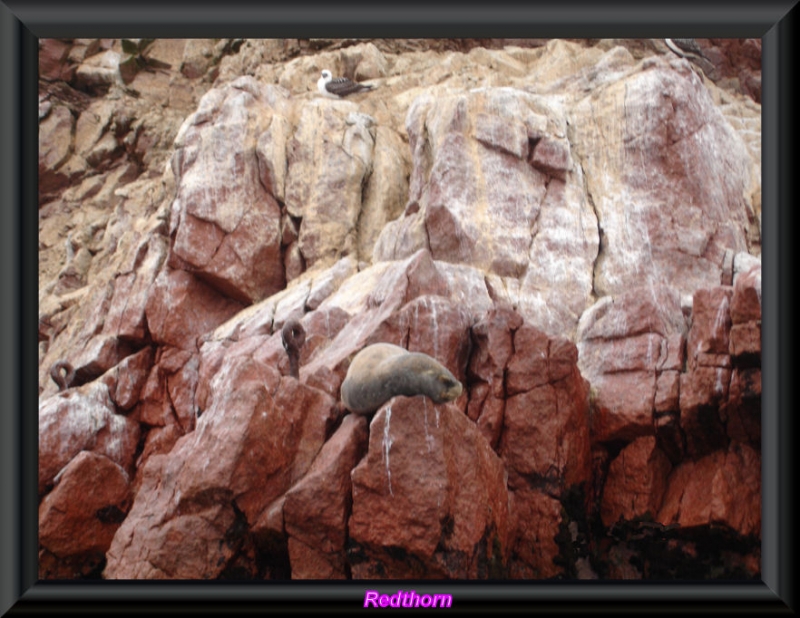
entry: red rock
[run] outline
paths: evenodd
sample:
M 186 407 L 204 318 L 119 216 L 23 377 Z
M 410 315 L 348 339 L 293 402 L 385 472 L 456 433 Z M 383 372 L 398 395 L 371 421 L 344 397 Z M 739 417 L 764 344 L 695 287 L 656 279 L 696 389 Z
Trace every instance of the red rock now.
M 137 351 L 137 347 L 113 335 L 100 334 L 89 339 L 83 348 L 78 351 L 75 355 L 69 358 L 76 370 L 76 376 L 80 376 L 78 384 L 85 382 L 100 376 L 118 365 Z
M 591 474 L 590 465 L 588 387 L 576 369 L 572 379 L 545 385 L 507 399 L 504 416 L 504 423 L 499 446 L 499 451 L 508 469 L 510 488 L 517 490 L 526 483 L 525 479 L 533 479 L 546 484 L 550 491 L 561 491 L 573 485 L 588 483 Z
M 280 207 L 260 182 L 256 147 L 258 138 L 284 106 L 285 94 L 280 88 L 260 84 L 250 77 L 244 77 L 205 94 L 196 113 L 185 122 L 175 141 L 177 149 L 173 157 L 173 168 L 176 178 L 177 192 L 172 205 L 170 266 L 196 274 L 219 292 L 244 303 L 257 301 L 284 289 L 285 279 L 281 256 Z
M 86 555 L 103 555 L 107 550 L 116 531 L 130 506 L 130 493 L 128 476 L 123 468 L 106 457 L 90 451 L 81 451 L 65 466 L 57 478 L 55 487 L 39 504 L 39 545 L 58 557 Z
M 728 397 L 731 370 L 723 367 L 697 367 L 693 372 L 681 375 L 680 394 L 680 418 L 681 428 L 686 438 L 687 453 L 693 457 L 702 456 L 727 445 L 726 431 L 720 417 L 719 407 Z
M 664 362 L 662 347 L 666 347 L 666 340 L 658 334 L 643 334 L 614 339 L 603 339 L 587 341 L 582 347 L 582 363 L 601 365 L 604 374 L 613 374 L 623 372 L 653 372 Z
M 677 372 L 683 368 L 683 339 L 686 327 L 676 290 L 667 286 L 638 287 L 598 302 L 582 316 L 578 331 L 579 366 L 583 375 L 591 383 L 594 405 L 592 420 L 593 442 L 629 441 L 653 433 L 653 413 L 665 411 L 672 405 L 677 410 Z
M 366 451 L 368 436 L 366 417 L 349 414 L 344 418 L 340 427 L 324 445 L 305 476 L 286 493 L 283 511 L 285 529 L 289 537 L 288 549 L 291 562 L 293 579 L 346 579 L 345 548 L 347 536 L 347 523 L 352 503 L 350 473 Z
M 469 353 L 469 342 L 468 335 L 471 319 L 463 308 L 440 296 L 424 295 L 413 299 L 387 319 L 368 339 L 368 343 L 385 341 L 406 347 L 409 351 L 425 353 L 438 361 L 451 371 L 456 378 L 463 382 L 465 378 L 465 369 Z
M 169 453 L 180 437 L 185 435 L 176 422 L 162 427 L 153 427 L 149 429 L 145 438 L 142 451 L 136 462 L 136 468 L 137 472 L 132 484 L 132 492 L 134 496 L 138 491 L 142 481 L 144 467 L 147 461 L 151 456 Z
M 761 462 L 759 454 L 747 445 L 734 443 L 727 451 L 716 451 L 696 461 L 685 461 L 675 468 L 669 476 L 667 488 L 657 520 L 665 525 L 677 523 L 683 528 L 714 525 L 723 525 L 744 536 L 754 535 L 760 538 L 761 528 Z
M 630 441 L 638 437 L 653 434 L 653 415 L 656 387 L 655 373 L 650 372 L 627 372 L 623 373 L 602 375 L 591 383 L 595 394 L 592 421 L 592 440 L 597 442 Z
M 482 434 L 487 440 L 493 449 L 497 450 L 501 434 L 503 429 L 506 404 L 504 399 L 498 398 L 488 398 L 481 407 L 477 421 L 477 425 Z
M 467 372 L 471 383 L 467 413 L 470 419 L 477 422 L 479 428 L 493 448 L 497 448 L 502 428 L 506 394 L 505 390 L 506 368 L 514 349 L 513 337 L 515 332 L 523 323 L 522 317 L 509 308 L 493 308 L 471 329 L 473 345 Z
M 39 39 L 39 53 L 38 57 L 39 71 L 40 78 L 47 80 L 59 80 L 69 82 L 74 74 L 76 67 L 69 62 L 69 55 L 72 45 L 69 41 L 59 39 L 47 38 Z
M 42 120 L 39 126 L 39 151 L 38 174 L 39 180 L 38 191 L 39 201 L 43 202 L 56 197 L 69 185 L 81 177 L 86 170 L 86 163 L 83 159 L 72 152 L 72 133 L 74 129 L 74 119 L 70 111 L 67 107 L 59 105 L 53 107 L 48 116 Z
M 159 354 L 142 389 L 141 397 L 140 418 L 144 423 L 154 426 L 163 426 L 176 423 L 180 426 L 182 433 L 190 431 L 195 427 L 196 403 L 196 394 L 198 375 L 198 357 L 190 351 L 172 347 L 164 346 L 159 349 Z
M 251 522 L 255 521 L 264 508 L 306 474 L 312 462 L 324 443 L 334 418 L 334 401 L 323 392 L 302 384 L 291 378 L 283 378 L 265 419 L 264 413 L 254 414 L 241 440 L 241 450 L 232 472 L 230 486 L 237 497 L 237 506 Z
M 159 274 L 150 292 L 146 305 L 146 312 L 148 327 L 155 343 L 169 345 L 188 350 L 197 349 L 197 339 L 225 321 L 243 308 L 241 304 L 221 296 L 209 286 L 185 271 L 166 269 Z
M 667 477 L 672 467 L 666 455 L 658 448 L 655 437 L 647 436 L 636 439 L 624 448 L 610 464 L 602 498 L 601 515 L 604 525 L 609 527 L 620 519 L 629 520 L 641 518 L 647 515 L 654 516 L 659 512 L 666 487 Z
M 750 369 L 734 369 L 732 373 L 728 400 L 722 407 L 720 412 L 722 421 L 726 424 L 726 432 L 731 441 L 744 442 L 756 450 L 761 451 L 761 426 L 762 420 L 761 401 L 761 368 L 752 368 Z
M 39 462 L 38 485 L 40 495 L 45 492 L 59 472 L 81 451 L 90 451 L 108 458 L 127 472 L 131 472 L 139 437 L 139 424 L 133 420 L 118 414 L 105 384 L 101 382 L 93 382 L 82 387 L 70 389 L 61 394 L 42 400 L 39 407 Z
M 654 424 L 659 448 L 665 453 L 672 464 L 677 464 L 683 459 L 685 451 L 685 441 L 680 426 L 679 413 L 675 412 L 656 416 Z
M 161 356 L 160 366 L 165 373 L 166 387 L 166 393 L 174 415 L 185 432 L 194 427 L 196 414 L 195 393 L 197 388 L 199 359 L 197 354 L 166 348 L 166 352 L 173 352 L 172 358 L 166 353 Z M 170 359 L 175 363 L 170 365 Z
M 499 450 L 508 468 L 511 489 L 518 489 L 525 478 L 537 478 L 547 483 L 553 491 L 588 482 L 590 476 L 589 439 L 589 390 L 577 367 L 577 354 L 574 344 L 560 339 L 550 340 L 539 331 L 524 324 L 514 332 L 514 355 L 508 363 L 507 376 L 507 394 Z M 513 394 L 519 389 L 526 389 L 518 394 Z
M 472 327 L 473 350 L 470 358 L 469 373 L 471 377 L 479 379 L 491 385 L 493 395 L 498 398 L 504 394 L 502 378 L 509 360 L 512 356 L 514 349 L 513 337 L 516 330 L 522 326 L 523 320 L 519 314 L 508 308 L 494 308 L 482 319 Z
M 760 365 L 761 355 L 761 323 L 756 321 L 752 321 L 740 324 L 735 324 L 731 327 L 730 334 L 730 354 L 737 363 L 750 364 L 756 362 Z
M 571 170 L 573 165 L 570 154 L 569 143 L 565 140 L 557 140 L 550 138 L 542 138 L 531 151 L 530 162 L 533 167 L 539 169 L 548 174 L 563 178 L 567 172 Z
M 140 486 L 128 517 L 119 530 L 109 551 L 105 575 L 110 578 L 153 577 L 181 578 L 216 577 L 247 548 L 247 536 L 228 543 L 226 534 L 232 525 L 251 526 L 273 502 L 305 475 L 324 442 L 332 420 L 333 399 L 288 377 L 281 380 L 276 369 L 242 356 L 234 356 L 225 359 L 212 380 L 213 389 L 206 400 L 208 407 L 199 418 L 195 430 L 182 437 L 167 455 L 151 455 L 145 467 Z
M 550 339 L 545 333 L 528 324 L 524 324 L 515 331 L 513 340 L 514 354 L 507 365 L 506 388 L 508 396 L 528 391 L 549 383 L 549 353 Z
M 690 371 L 695 365 L 698 355 L 702 353 L 721 354 L 725 355 L 729 354 L 729 334 L 731 326 L 730 303 L 733 292 L 731 288 L 723 287 L 697 290 L 694 295 L 692 315 L 692 326 L 687 339 L 687 346 L 688 366 Z
M 306 333 L 305 343 L 300 351 L 300 366 L 305 364 L 332 341 L 346 324 L 351 316 L 346 312 L 338 308 L 334 307 L 326 310 L 318 310 L 311 313 L 302 323 Z M 288 356 L 286 361 L 286 369 L 288 374 Z M 281 360 L 280 364 L 281 370 L 285 361 Z
M 710 62 L 713 68 L 709 77 L 719 83 L 725 82 L 736 88 L 737 91 L 750 97 L 757 103 L 761 103 L 761 39 L 717 39 L 696 39 L 705 56 Z
M 521 488 L 510 493 L 510 507 L 512 527 L 511 555 L 508 565 L 508 576 L 513 579 L 547 579 L 563 574 L 563 567 L 556 564 L 554 560 L 561 552 L 556 540 L 562 520 L 562 506 L 560 502 L 543 492 L 527 488 Z
M 353 486 L 353 509 L 349 525 L 349 535 L 353 545 L 348 553 L 353 579 L 380 578 L 434 577 L 487 578 L 494 563 L 504 564 L 508 545 L 508 499 L 503 466 L 473 423 L 452 405 L 433 406 L 425 397 L 396 397 L 386 404 L 376 413 L 370 425 L 369 451 L 351 475 Z
M 649 333 L 655 333 L 667 338 L 686 332 L 686 324 L 681 310 L 679 294 L 673 287 L 663 285 L 654 287 L 630 288 L 612 297 L 600 300 L 586 312 L 581 321 L 579 340 L 605 339 L 609 340 L 629 337 Z
M 167 456 L 151 456 L 146 468 L 145 477 L 131 511 L 117 532 L 106 555 L 107 563 L 102 577 L 109 579 L 209 579 L 219 576 L 223 566 L 234 556 L 234 548 L 223 541 L 224 532 L 233 526 L 236 516 L 231 505 L 217 502 L 222 496 L 207 495 L 205 499 L 186 503 L 183 515 L 164 521 L 165 517 L 174 515 L 176 507 L 173 493 L 157 491 L 158 483 L 172 475 L 160 476 L 168 470 L 160 468 Z M 136 504 L 143 495 L 149 496 L 152 514 L 143 521 L 135 514 Z M 133 547 L 120 542 L 120 538 L 135 542 Z M 130 530 L 134 525 L 137 529 L 135 537 Z
M 342 553 L 327 553 L 308 545 L 294 536 L 289 536 L 287 544 L 292 567 L 292 579 L 301 580 L 305 579 L 320 580 L 342 580 L 347 579 L 346 574 L 345 561 Z
M 657 375 L 656 390 L 654 402 L 654 410 L 656 414 L 661 414 L 669 412 L 677 412 L 680 408 L 680 374 L 676 371 L 665 371 Z
M 110 396 L 116 405 L 122 410 L 131 410 L 139 400 L 140 394 L 152 366 L 154 356 L 152 348 L 147 347 L 133 355 L 128 357 L 112 371 L 113 375 L 109 385 Z
M 730 310 L 732 322 L 736 325 L 754 321 L 761 321 L 761 265 L 752 267 L 748 272 L 739 275 L 735 280 Z
M 375 278 L 368 279 L 370 287 L 366 289 L 358 284 L 360 277 L 351 278 L 353 289 L 345 285 L 335 294 L 322 303 L 317 311 L 328 311 L 337 306 L 353 313 L 353 317 L 342 327 L 329 345 L 319 349 L 300 371 L 301 380 L 338 398 L 340 386 L 353 355 L 367 345 L 381 341 L 403 344 L 409 341 L 419 350 L 434 354 L 447 350 L 447 358 L 439 359 L 458 376 L 464 375 L 462 367 L 466 365 L 466 335 L 469 325 L 469 316 L 453 302 L 425 296 L 446 291 L 444 280 L 439 277 L 434 264 L 427 252 L 421 251 L 406 260 L 395 262 L 387 266 L 374 266 Z M 366 279 L 370 272 L 362 271 L 361 275 Z M 412 328 L 420 328 L 419 334 Z
M 167 248 L 162 238 L 155 237 L 147 241 L 143 241 L 136 251 L 134 260 L 124 267 L 130 271 L 116 277 L 113 282 L 113 292 L 103 324 L 103 332 L 137 344 L 148 343 L 149 334 L 145 313 L 146 304 L 154 283 L 166 258 Z

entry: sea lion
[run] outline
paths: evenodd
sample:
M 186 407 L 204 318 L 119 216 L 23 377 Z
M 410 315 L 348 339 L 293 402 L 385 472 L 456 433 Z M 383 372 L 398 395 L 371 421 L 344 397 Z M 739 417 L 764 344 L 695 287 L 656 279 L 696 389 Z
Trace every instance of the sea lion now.
M 75 377 L 75 371 L 72 365 L 68 362 L 64 360 L 59 360 L 53 364 L 50 370 L 50 375 L 53 380 L 59 387 L 59 391 L 63 391 L 70 387 Z M 63 369 L 64 374 L 61 373 Z
M 386 343 L 378 343 L 366 347 L 357 354 L 351 363 L 341 387 L 341 399 L 346 408 L 355 413 L 364 414 L 372 413 L 392 397 L 400 395 L 407 396 L 425 395 L 438 404 L 456 399 L 462 393 L 462 385 L 442 364 L 426 354 L 410 352 L 399 346 Z
M 286 321 L 281 331 L 281 338 L 282 344 L 289 358 L 290 370 L 290 375 L 299 380 L 299 351 L 305 341 L 305 330 L 297 319 L 291 319 Z

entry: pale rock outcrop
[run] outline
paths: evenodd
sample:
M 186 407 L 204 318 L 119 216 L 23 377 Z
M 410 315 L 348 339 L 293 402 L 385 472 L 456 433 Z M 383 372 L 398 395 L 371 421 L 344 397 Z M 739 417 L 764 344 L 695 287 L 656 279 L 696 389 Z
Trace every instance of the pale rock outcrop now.
M 758 222 L 750 194 L 753 163 L 739 135 L 731 128 L 685 60 L 645 59 L 639 72 L 596 89 L 577 104 L 570 116 L 570 137 L 586 177 L 588 196 L 594 206 L 602 236 L 601 250 L 595 267 L 594 290 L 599 295 L 615 295 L 632 287 L 650 287 L 667 283 L 683 294 L 691 294 L 695 289 L 719 284 L 725 250 L 747 251 L 749 235 Z
M 257 146 L 260 135 L 269 128 L 274 116 L 288 115 L 288 93 L 279 88 L 260 84 L 251 78 L 244 77 L 223 88 L 213 89 L 205 94 L 196 112 L 185 121 L 176 138 L 172 164 L 178 190 L 171 205 L 170 228 L 171 243 L 169 263 L 171 267 L 193 273 L 220 292 L 242 302 L 252 302 L 271 295 L 284 287 L 285 277 L 280 258 L 280 205 L 260 182 Z
M 583 196 L 583 182 L 579 169 L 575 172 L 566 135 L 565 111 L 557 101 L 509 88 L 462 90 L 433 90 L 414 99 L 405 122 L 413 157 L 408 200 L 403 217 L 385 226 L 375 246 L 375 259 L 397 259 L 425 247 L 436 260 L 469 265 L 504 280 L 519 280 L 517 293 L 497 295 L 517 306 L 523 315 L 551 333 L 569 331 L 573 328 L 592 291 L 592 263 L 597 253 L 598 239 L 594 214 Z M 494 288 L 506 292 L 502 283 Z
M 358 111 L 358 106 L 350 101 L 338 101 L 319 98 L 302 105 L 298 123 L 287 147 L 286 208 L 290 216 L 302 219 L 298 239 L 298 248 L 306 266 L 310 267 L 321 260 L 332 261 L 344 255 L 357 254 L 357 224 L 362 205 L 362 192 L 371 171 L 376 136 L 374 119 Z

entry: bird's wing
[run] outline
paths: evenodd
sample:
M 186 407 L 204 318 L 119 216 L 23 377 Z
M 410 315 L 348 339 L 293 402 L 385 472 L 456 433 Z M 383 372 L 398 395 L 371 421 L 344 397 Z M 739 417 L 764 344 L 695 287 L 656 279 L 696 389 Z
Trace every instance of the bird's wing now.
M 345 96 L 357 92 L 371 89 L 371 86 L 366 85 L 355 82 L 347 78 L 339 77 L 331 80 L 325 86 L 328 92 L 340 96 Z

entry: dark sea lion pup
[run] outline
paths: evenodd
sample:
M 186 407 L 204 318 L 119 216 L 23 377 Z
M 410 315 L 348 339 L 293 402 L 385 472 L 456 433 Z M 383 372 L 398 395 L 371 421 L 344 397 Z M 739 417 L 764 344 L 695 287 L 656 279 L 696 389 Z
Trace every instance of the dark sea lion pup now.
M 72 365 L 68 362 L 64 360 L 60 360 L 53 364 L 50 370 L 50 376 L 57 385 L 60 392 L 62 392 L 71 386 L 75 376 L 75 371 Z
M 282 344 L 288 355 L 290 366 L 290 375 L 299 379 L 299 359 L 300 349 L 304 344 L 306 334 L 298 319 L 289 319 L 284 325 L 281 331 L 281 336 Z
M 409 352 L 403 348 L 389 343 L 378 343 L 366 347 L 357 354 L 351 363 L 341 387 L 341 398 L 346 408 L 355 413 L 366 414 L 372 413 L 391 398 L 399 395 L 408 396 L 425 395 L 438 404 L 454 400 L 462 393 L 462 385 L 442 364 L 426 354 Z

